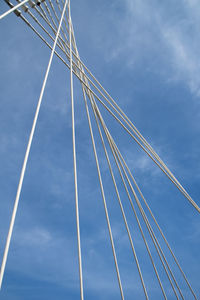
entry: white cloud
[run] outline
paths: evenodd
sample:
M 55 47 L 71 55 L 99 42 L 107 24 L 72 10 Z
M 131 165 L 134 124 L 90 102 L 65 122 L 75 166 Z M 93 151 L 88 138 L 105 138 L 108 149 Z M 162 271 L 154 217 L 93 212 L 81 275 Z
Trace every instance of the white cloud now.
M 189 87 L 192 93 L 200 97 L 200 62 L 199 57 L 194 48 L 193 45 L 188 38 L 183 32 L 179 32 L 176 28 L 169 28 L 171 27 L 163 29 L 163 36 L 165 40 L 166 44 L 169 48 L 169 54 L 171 54 L 171 58 L 169 55 L 175 74 L 175 80 L 184 80 Z
M 131 151 L 126 151 L 126 154 L 123 156 L 126 157 L 126 161 L 128 166 L 133 173 L 134 175 L 134 170 L 139 171 L 144 175 L 149 173 L 153 176 L 157 176 L 160 174 L 159 169 L 146 154 L 142 153 L 138 155 L 136 155 L 130 152 Z
M 126 66 L 133 69 L 137 62 L 145 61 L 148 56 L 150 60 L 159 59 L 161 63 L 158 70 L 155 69 L 151 71 L 166 75 L 165 81 L 183 81 L 186 85 L 195 96 L 200 96 L 200 60 L 199 56 L 200 40 L 199 32 L 200 22 L 200 14 L 199 3 L 195 0 L 186 0 L 175 12 L 176 16 L 171 15 L 170 7 L 158 4 L 156 0 L 150 3 L 144 0 L 138 1 L 126 0 L 126 14 L 124 19 L 118 21 L 119 32 L 121 43 L 115 43 L 115 47 L 109 53 L 109 59 L 115 59 L 124 58 L 124 62 Z
M 52 238 L 52 236 L 49 231 L 48 232 L 45 228 L 41 228 L 37 227 L 36 228 L 32 228 L 29 230 L 25 229 L 17 232 L 16 236 L 15 237 L 15 242 L 19 244 L 20 245 L 28 245 L 32 247 L 36 247 L 40 246 L 45 247 L 51 242 Z

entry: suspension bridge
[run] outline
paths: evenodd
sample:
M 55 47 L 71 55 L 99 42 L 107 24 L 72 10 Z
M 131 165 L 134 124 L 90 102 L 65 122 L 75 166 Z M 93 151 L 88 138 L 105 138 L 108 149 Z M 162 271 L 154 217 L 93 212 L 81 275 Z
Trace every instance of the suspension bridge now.
M 70 6 L 70 0 L 11 0 L 4 0 L 8 6 L 8 10 L 0 15 L 0 19 L 9 18 L 9 14 L 15 14 L 16 20 L 22 21 L 38 38 L 49 50 L 49 59 L 42 85 L 27 145 L 11 216 L 9 229 L 1 263 L 0 274 L 0 286 L 6 289 L 3 282 L 11 242 L 27 165 L 41 107 L 54 55 L 65 66 L 70 75 L 71 120 L 72 134 L 73 164 L 76 217 L 76 223 L 80 292 L 80 299 L 84 300 L 84 275 L 83 264 L 84 259 L 82 255 L 80 218 L 81 212 L 79 208 L 79 182 L 77 176 L 76 124 L 74 103 L 75 99 L 74 92 L 74 78 L 79 80 L 82 91 L 82 96 L 88 123 L 92 146 L 92 154 L 95 159 L 96 169 L 101 196 L 104 209 L 107 228 L 115 269 L 115 274 L 118 284 L 119 295 L 122 299 L 126 299 L 121 275 L 116 246 L 107 200 L 107 196 L 98 153 L 97 136 L 107 163 L 107 170 L 110 174 L 111 182 L 115 192 L 113 196 L 119 205 L 133 259 L 136 267 L 144 299 L 150 299 L 149 292 L 149 285 L 145 278 L 134 240 L 134 236 L 126 214 L 124 193 L 130 205 L 130 209 L 138 229 L 137 233 L 142 237 L 144 248 L 149 258 L 152 269 L 152 275 L 157 282 L 160 290 L 160 298 L 169 299 L 173 294 L 174 299 L 188 299 L 182 288 L 183 282 L 187 288 L 187 294 L 192 299 L 198 299 L 198 296 L 185 272 L 157 220 L 134 175 L 116 140 L 112 135 L 108 125 L 101 111 L 105 110 L 120 127 L 141 149 L 165 175 L 183 196 L 181 201 L 188 201 L 191 209 L 200 212 L 200 208 L 158 154 L 148 142 L 129 118 L 82 60 L 77 47 Z M 170 288 L 166 288 L 161 277 L 164 272 Z M 154 250 L 160 263 L 159 269 L 153 254 Z M 176 266 L 178 273 L 173 271 Z M 167 248 L 168 255 L 165 254 Z

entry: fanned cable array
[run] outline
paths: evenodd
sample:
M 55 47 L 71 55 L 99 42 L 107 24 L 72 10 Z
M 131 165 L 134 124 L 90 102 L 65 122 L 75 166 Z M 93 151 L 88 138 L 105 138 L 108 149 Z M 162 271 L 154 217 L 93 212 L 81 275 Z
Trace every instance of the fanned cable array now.
M 2 283 L 11 239 L 23 182 L 28 159 L 46 84 L 51 66 L 54 53 L 70 71 L 70 81 L 72 116 L 72 126 L 74 173 L 75 197 L 78 251 L 79 263 L 80 291 L 80 299 L 84 300 L 84 293 L 81 248 L 78 193 L 76 150 L 75 125 L 73 83 L 73 77 L 76 76 L 80 82 L 83 94 L 83 99 L 85 107 L 96 165 L 109 236 L 121 299 L 124 299 L 124 293 L 123 286 L 120 275 L 120 269 L 118 263 L 117 255 L 108 208 L 106 196 L 96 143 L 96 133 L 101 141 L 103 151 L 105 155 L 115 192 L 115 197 L 118 202 L 132 251 L 133 256 L 138 272 L 145 299 L 149 299 L 148 292 L 148 282 L 144 282 L 143 272 L 137 255 L 135 246 L 124 208 L 124 201 L 121 190 L 123 187 L 123 196 L 125 192 L 129 202 L 140 233 L 142 238 L 152 266 L 152 271 L 160 287 L 161 294 L 164 299 L 168 299 L 168 295 L 169 291 L 166 291 L 159 273 L 164 272 L 169 282 L 170 288 L 170 294 L 173 293 L 176 299 L 186 299 L 179 282 L 184 280 L 191 296 L 197 300 L 197 297 L 188 280 L 145 198 L 124 158 L 110 132 L 108 126 L 102 116 L 101 110 L 105 110 L 112 116 L 113 120 L 121 125 L 122 130 L 126 131 L 130 136 L 139 146 L 154 162 L 185 197 L 196 210 L 200 213 L 200 208 L 194 201 L 159 156 L 142 135 L 131 121 L 83 62 L 80 57 L 76 44 L 70 9 L 70 0 L 27 0 L 23 1 L 17 0 L 3 0 L 8 4 L 9 8 L 7 12 L 0 16 L 0 20 L 12 12 L 28 26 L 50 49 L 51 53 L 40 95 L 25 155 L 15 201 L 6 244 L 0 271 L 0 287 Z M 161 264 L 162 270 L 158 269 L 152 251 L 157 252 L 157 257 Z M 171 265 L 175 265 L 179 270 L 180 278 L 176 278 Z M 162 246 L 164 243 L 171 256 L 170 264 Z M 121 181 L 120 187 L 114 171 L 115 168 Z M 97 133 L 94 130 L 91 118 L 96 122 Z M 159 239 L 156 235 L 154 227 L 159 233 Z M 149 217 L 144 211 L 148 211 Z

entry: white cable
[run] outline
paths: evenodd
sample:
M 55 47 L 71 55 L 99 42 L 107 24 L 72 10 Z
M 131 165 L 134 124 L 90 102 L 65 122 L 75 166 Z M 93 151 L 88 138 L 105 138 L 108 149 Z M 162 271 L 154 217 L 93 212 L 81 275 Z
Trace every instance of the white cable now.
M 61 12 L 61 8 L 60 4 L 58 0 L 56 0 L 56 2 L 60 12 Z M 69 33 L 69 30 L 65 20 L 64 18 L 64 22 L 67 33 Z M 68 19 L 67 14 L 65 12 L 65 17 L 67 21 Z M 72 27 L 72 34 L 73 32 L 73 25 Z
M 110 138 L 114 148 L 110 150 L 115 151 L 115 155 L 114 152 L 113 155 L 115 156 L 116 154 L 120 163 L 120 159 L 121 157 L 121 159 L 129 172 L 130 175 L 137 189 L 141 196 L 151 215 L 163 238 L 174 259 L 186 282 L 195 299 L 197 299 L 195 294 L 185 275 L 178 262 L 172 250 L 156 220 L 145 199 L 135 180 L 127 166 L 122 156 L 113 139 L 110 134 L 110 133 L 105 132 L 108 137 Z M 150 224 L 143 210 L 143 208 L 142 211 L 143 214 L 146 219 L 147 223 L 145 222 L 149 228 L 157 245 L 160 250 L 161 254 L 163 257 L 175 283 L 178 289 L 182 299 L 184 299 L 183 295 L 179 287 L 166 259 L 157 239 L 155 236 Z M 103 121 L 102 117 L 99 111 L 98 109 L 98 111 L 98 116 L 100 116 L 101 120 L 102 121 Z M 108 131 L 104 124 L 104 126 L 102 123 L 103 128 L 106 128 L 107 131 Z M 97 110 L 97 106 L 95 102 L 96 108 Z M 128 196 L 129 198 L 129 200 L 131 200 L 129 196 L 129 194 Z M 128 190 L 126 190 L 127 191 L 127 195 L 128 193 Z M 116 162 L 117 164 L 118 166 L 118 163 Z M 109 133 L 109 137 L 108 134 L 108 133 Z M 130 180 L 129 183 L 130 185 Z M 142 208 L 141 206 L 141 203 L 140 206 Z M 116 159 L 115 160 L 117 159 L 114 157 Z
M 122 300 L 124 300 L 123 288 L 122 285 L 120 275 L 117 258 L 115 248 L 110 220 L 108 212 L 106 200 L 104 190 L 101 173 L 99 163 L 94 137 L 93 132 L 90 116 L 88 107 L 86 99 L 86 95 L 84 87 L 83 88 L 83 93 L 84 99 L 87 115 L 90 133 L 92 141 L 93 149 L 94 152 L 97 169 L 99 180 L 101 191 L 104 207 L 106 218 L 108 228 L 111 244 L 113 254 L 115 265 L 118 281 L 120 292 Z M 77 48 L 75 48 L 77 52 L 78 54 L 78 52 Z
M 172 173 L 167 167 L 154 150 L 147 142 L 137 129 L 120 108 L 113 99 L 102 86 L 83 63 L 76 55 L 72 50 L 73 55 L 79 60 L 81 64 L 102 89 L 110 99 L 112 102 L 117 108 L 117 109 L 113 107 L 113 106 L 109 101 L 89 78 L 88 79 L 91 83 L 103 97 L 120 116 L 134 133 L 144 145 L 142 148 L 144 150 L 145 148 L 143 147 L 147 147 L 148 151 L 145 151 L 157 165 L 167 176 L 176 186 L 185 196 L 194 207 L 200 212 L 200 208 L 198 206 L 190 196 Z M 137 143 L 141 146 L 141 144 L 134 138 Z M 149 150 L 151 154 L 147 153 Z M 67 47 L 69 48 L 68 44 Z M 119 109 L 119 111 L 116 110 Z M 124 118 L 125 116 L 126 120 Z
M 52 51 L 52 47 L 39 32 L 34 28 L 22 14 L 19 15 L 19 16 L 38 36 Z M 59 55 L 57 51 L 54 52 L 57 57 L 63 62 L 68 69 L 70 69 L 70 67 L 64 59 Z M 65 53 L 66 54 L 63 49 L 59 48 Z M 59 47 L 58 43 L 57 46 Z
M 105 104 L 83 81 L 83 84 L 87 86 L 87 87 L 93 94 L 96 98 L 111 114 L 122 126 L 132 137 L 138 144 L 154 162 L 164 173 L 175 185 L 181 192 L 197 210 L 200 212 L 200 208 L 198 206 L 194 201 L 184 189 L 178 181 L 162 162 L 159 158 L 158 160 L 158 156 L 157 154 L 155 158 L 155 153 L 150 150 L 150 148 L 145 149 L 146 145 L 142 139 L 137 135 L 137 136 L 141 141 L 141 142 L 145 144 L 143 146 L 137 139 L 127 128 L 116 116 Z M 85 75 L 86 77 L 90 82 L 97 90 L 106 101 L 109 101 L 95 85 L 87 75 Z M 72 50 L 73 55 L 80 61 L 82 65 L 86 68 L 84 65 L 74 52 Z M 84 72 L 79 68 L 75 62 L 73 62 L 75 67 L 77 67 L 82 74 Z M 125 119 L 121 116 L 128 126 L 130 126 Z M 118 113 L 112 104 L 110 104 L 114 110 Z M 75 76 L 79 77 L 77 74 Z M 82 81 L 80 78 L 78 80 Z M 149 151 L 151 152 L 149 154 L 148 150 Z M 68 44 L 67 47 L 69 48 Z M 46 31 L 44 28 L 43 29 Z
M 116 116 L 100 99 L 90 88 L 90 90 L 97 99 L 97 100 L 101 102 L 101 103 L 122 126 L 132 137 L 138 144 L 154 162 L 175 185 L 189 201 L 200 213 L 200 209 L 198 206 L 185 190 L 179 182 L 162 161 L 160 158 L 142 136 L 137 129 L 131 122 L 127 117 L 128 121 L 124 119 L 124 118 L 109 101 L 105 96 L 91 80 L 88 76 L 84 74 L 84 75 L 89 81 L 93 86 L 101 95 L 111 106 L 114 110 L 114 111 L 118 113 L 123 120 L 136 135 L 139 139 L 140 141 L 137 140 L 137 139 L 127 128 Z M 81 64 L 83 66 L 87 69 L 78 56 L 72 51 L 73 54 Z M 78 65 L 74 62 L 75 67 L 77 67 L 82 74 L 83 72 Z M 134 129 L 129 125 L 128 120 L 134 127 Z M 94 79 L 94 77 L 90 72 L 90 74 Z M 140 144 L 142 142 L 144 145 Z M 68 44 L 67 47 L 69 48 Z M 125 115 L 123 112 L 122 113 Z
M 87 75 L 84 75 L 102 96 L 120 116 L 123 120 L 136 135 L 139 139 L 140 141 L 137 140 L 137 139 L 127 128 L 115 115 L 100 99 L 89 87 L 87 87 L 93 94 L 96 98 L 111 114 L 122 126 L 132 137 L 138 144 L 154 162 L 164 173 L 175 185 L 196 209 L 199 213 L 200 212 L 200 208 L 198 206 L 185 190 L 179 182 L 162 161 L 152 148 L 146 141 L 142 136 L 137 129 L 131 122 L 127 116 L 128 121 L 125 120 L 123 116 L 118 112 L 103 94 L 96 86 Z M 73 54 L 81 64 L 81 65 L 85 67 L 87 71 L 89 71 L 76 54 L 72 51 Z M 84 72 L 77 65 L 75 62 L 73 62 L 76 68 L 77 67 L 82 74 Z M 133 126 L 131 128 L 129 123 L 126 122 L 130 122 Z M 91 73 L 89 74 L 94 78 L 95 78 Z M 38 20 L 37 22 L 41 27 L 42 25 L 38 23 Z M 143 145 L 139 142 L 141 141 L 144 145 Z M 136 132 L 133 130 L 133 127 L 136 131 Z M 69 56 L 66 53 L 67 57 Z M 43 28 L 45 31 L 47 33 L 45 29 Z M 67 47 L 69 48 L 68 44 Z M 85 85 L 84 81 L 83 84 Z M 76 75 L 78 78 L 77 74 Z M 80 78 L 79 79 L 81 82 Z
M 6 16 L 11 13 L 24 4 L 30 0 L 25 0 L 23 1 L 12 8 L 7 11 L 1 15 L 0 16 L 0 20 L 4 18 Z
M 96 149 L 96 147 L 93 132 L 90 116 L 88 107 L 86 99 L 86 95 L 84 85 L 85 84 L 83 80 L 85 79 L 86 81 L 86 87 L 88 83 L 84 72 L 84 71 L 80 65 L 80 59 L 77 47 L 73 30 L 73 26 L 71 22 L 70 23 L 70 28 L 72 28 L 74 43 L 76 53 L 76 57 L 79 58 L 77 62 L 79 66 L 78 67 L 81 73 L 80 74 L 80 78 L 82 83 L 83 93 L 86 110 L 88 121 L 93 148 L 98 174 L 99 180 L 102 196 L 104 207 L 109 233 L 111 244 L 117 275 L 118 281 L 121 297 L 122 300 L 124 300 L 124 295 L 120 275 L 117 258 L 115 248 L 112 231 L 106 200 L 103 185 L 101 174 L 98 157 Z
M 56 31 L 57 33 L 58 26 L 53 27 L 48 18 L 48 17 L 40 3 L 40 8 L 42 12 L 40 12 L 40 11 L 36 5 L 32 5 L 30 6 L 36 10 L 36 11 L 40 16 L 47 24 L 51 29 L 55 35 L 56 37 Z M 30 10 L 28 6 L 25 5 L 21 8 L 23 8 L 24 12 L 28 13 L 33 19 L 45 32 L 54 42 L 54 38 L 52 38 L 50 33 L 47 30 L 36 17 Z M 68 50 L 64 42 L 63 41 L 62 37 L 59 34 L 58 42 L 57 44 L 60 49 L 60 47 L 62 48 L 64 46 L 67 52 Z M 22 1 L 18 0 L 16 1 L 20 2 Z M 63 46 L 61 45 L 61 41 L 63 45 Z M 62 27 L 61 25 L 61 29 L 62 31 Z M 6 1 L 8 0 L 4 0 Z M 59 21 L 58 22 L 59 24 Z
M 16 11 L 16 15 L 22 19 L 33 31 L 52 51 L 52 47 L 45 39 L 35 28 L 22 14 L 21 11 L 17 10 Z M 54 52 L 57 57 L 63 62 L 68 69 L 70 69 L 70 67 L 66 61 L 58 54 L 58 52 L 54 51 L 56 52 Z M 62 51 L 66 56 L 66 53 L 62 47 L 61 49 L 61 47 L 57 42 L 57 45 Z M 7 2 L 7 4 L 11 7 L 14 5 L 10 2 Z M 49 37 L 53 40 L 54 43 L 54 39 L 49 33 Z M 77 77 L 79 75 L 74 72 L 74 73 Z M 4 0 L 6 1 L 8 0 Z M 55 33 L 56 35 L 56 32 Z M 79 77 L 78 78 L 79 80 Z
M 51 47 L 39 34 L 40 38 L 42 38 L 42 39 L 47 45 L 47 46 L 51 48 Z M 66 64 L 66 61 L 65 63 L 61 57 L 59 57 L 66 65 L 69 69 L 69 66 Z M 31 28 L 31 24 L 27 24 L 30 26 Z M 75 75 L 78 77 L 76 73 Z M 56 51 L 55 54 L 57 55 Z M 84 84 L 83 81 L 82 84 Z M 32 29 L 34 30 L 33 27 Z M 36 31 L 35 32 L 38 34 Z M 189 284 L 188 281 L 187 283 Z M 189 287 L 191 288 L 190 285 Z M 191 291 L 193 292 L 192 289 Z M 195 296 L 194 293 L 193 295 Z M 58 56 L 59 56 L 59 55 L 58 54 Z M 80 61 L 80 58 L 79 59 Z M 80 79 L 80 78 L 79 77 L 79 79 Z M 170 250 L 171 250 L 171 249 L 170 248 Z M 175 258 L 174 257 L 174 259 L 175 259 Z M 181 271 L 182 271 L 182 270 L 181 269 Z M 183 275 L 184 275 L 184 274 L 183 273 Z M 185 277 L 185 279 L 186 279 L 186 278 Z M 196 297 L 195 298 L 196 300 Z
M 59 22 L 59 18 L 57 14 L 53 4 L 51 0 L 48 0 L 49 2 L 55 17 L 56 17 L 57 22 Z M 66 42 L 67 45 L 68 43 L 68 39 L 62 26 L 61 29 L 63 35 Z M 63 21 L 64 23 L 65 25 L 65 17 Z
M 134 212 L 137 222 L 138 225 L 144 242 L 148 253 L 153 267 L 157 278 L 165 300 L 167 300 L 167 296 L 166 295 L 161 281 L 156 267 L 150 250 L 147 242 L 142 229 L 139 219 L 138 219 L 136 211 L 134 207 L 130 196 L 127 188 L 125 184 L 125 188 L 130 201 L 132 204 L 132 208 Z M 97 114 L 101 123 L 103 128 L 105 128 L 103 120 L 98 110 L 97 113 Z M 108 135 L 108 141 L 110 140 L 109 133 L 107 129 L 107 127 L 104 131 L 107 137 Z M 123 177 L 121 177 L 123 182 L 124 184 L 125 182 L 124 181 Z M 95 106 L 97 107 L 96 104 Z M 121 171 L 120 174 L 121 175 Z M 120 172 L 120 169 L 119 170 Z
M 136 263 L 141 281 L 146 299 L 148 299 L 148 296 L 146 288 L 144 282 L 138 259 L 137 256 L 133 243 L 128 224 L 126 218 L 122 203 L 120 197 L 119 193 L 114 176 L 106 148 L 104 142 L 100 127 L 99 126 L 98 120 L 93 106 L 92 107 L 94 113 L 101 139 L 104 149 L 109 166 L 109 167 L 113 181 L 117 195 L 121 210 L 124 221 L 129 238 L 133 253 Z M 107 204 L 106 207 L 106 216 L 110 235 L 111 243 L 113 249 L 113 253 L 118 279 L 118 281 L 122 298 L 124 297 L 121 282 L 118 266 L 117 260 L 115 252 L 114 244 L 112 236 L 112 231 L 110 232 L 111 229 L 110 224 L 109 218 L 107 210 Z M 94 150 L 95 148 L 95 158 L 97 153 L 96 152 L 95 145 L 92 128 L 88 107 L 86 99 L 85 87 L 82 82 L 83 95 L 88 119 Z M 76 43 L 73 27 L 71 23 L 75 50 L 76 56 L 80 59 Z M 77 65 L 81 68 L 82 72 L 80 75 L 82 80 L 82 77 L 83 79 L 82 73 L 85 75 L 83 68 L 80 64 L 79 60 L 77 60 Z M 93 97 L 91 93 L 89 91 L 89 98 L 92 104 L 91 96 L 92 97 Z M 87 80 L 84 75 L 84 78 L 86 82 L 86 84 L 89 84 Z M 100 178 L 100 185 L 101 183 L 101 176 Z M 101 186 L 101 189 L 103 189 L 103 186 Z M 104 196 L 104 192 L 102 193 Z
M 80 78 L 81 76 L 83 94 L 85 105 L 87 116 L 89 127 L 91 137 L 92 141 L 93 149 L 94 152 L 97 169 L 99 180 L 101 191 L 104 207 L 109 234 L 113 255 L 118 282 L 121 296 L 121 299 L 124 300 L 123 288 L 122 285 L 120 275 L 117 258 L 115 248 L 112 232 L 107 206 L 104 190 L 101 174 L 98 157 L 96 149 L 96 147 L 93 132 L 90 116 L 86 99 L 86 95 L 84 85 L 83 76 L 84 72 L 83 69 L 81 74 L 80 72 Z M 77 49 L 73 27 L 72 22 L 70 22 L 70 27 L 72 31 L 72 35 L 73 37 L 76 54 L 79 57 L 78 49 Z M 77 65 L 80 65 L 79 61 Z M 79 67 L 82 69 L 82 66 Z
M 181 295 L 182 299 L 184 299 L 184 298 L 180 289 L 172 272 L 167 261 L 163 252 L 155 235 L 147 218 L 140 204 L 139 200 L 136 195 L 135 193 L 134 196 L 136 196 L 136 200 L 142 215 L 142 217 L 143 217 L 148 230 L 153 242 L 160 259 L 165 270 L 167 276 L 169 280 L 177 299 L 179 299 L 175 289 L 168 272 L 164 263 L 163 259 L 164 259 L 166 264 L 175 283 Z M 113 140 L 105 124 L 99 111 L 97 107 L 95 101 L 94 103 L 95 105 L 97 110 L 98 110 L 98 116 L 100 119 L 102 126 L 107 137 L 113 154 L 117 165 L 120 172 L 120 175 L 122 175 L 117 162 L 116 159 L 115 155 L 119 156 L 118 155 L 115 150 L 110 142 L 111 139 L 111 141 Z M 122 176 L 123 183 L 125 184 L 125 183 Z M 128 193 L 128 195 L 130 201 L 130 197 Z M 113 153 L 113 151 L 114 149 L 115 153 Z M 131 187 L 133 190 L 132 186 Z M 135 209 L 134 212 L 135 214 Z M 109 133 L 109 137 L 108 135 Z
M 157 160 L 157 165 L 168 177 L 177 187 L 185 196 L 194 207 L 200 212 L 200 208 L 198 206 L 194 201 L 189 195 L 180 183 L 173 174 L 164 163 L 148 142 L 145 139 L 136 127 L 130 120 L 109 94 L 90 71 L 84 64 L 81 60 L 79 56 L 73 52 L 72 51 L 73 54 L 76 58 L 86 70 L 99 86 L 103 91 L 109 98 L 113 104 L 113 106 L 105 96 L 91 80 L 85 73 L 85 75 L 90 82 L 94 87 L 101 95 L 111 106 L 114 110 L 123 120 L 139 139 L 144 145 L 142 148 L 145 149 L 144 146 L 148 149 L 144 152 L 150 151 L 151 156 L 148 154 L 154 162 Z M 138 141 L 134 138 L 139 145 L 141 146 L 141 144 L 137 142 Z M 80 72 L 83 72 L 80 70 L 79 68 Z
M 28 159 L 34 134 L 37 121 L 43 97 L 44 92 L 50 69 L 58 38 L 64 14 L 68 1 L 69 0 L 66 0 L 65 3 L 62 15 L 60 21 L 59 26 L 54 43 L 50 57 L 45 76 L 39 98 L 36 110 L 30 135 L 26 151 L 22 168 L 19 182 L 15 201 L 12 215 L 8 234 L 5 248 L 1 267 L 0 274 L 0 287 L 1 289 L 5 269 L 8 253 L 11 239 L 14 225 L 18 206 L 24 177 Z
M 181 273 L 191 292 L 196 300 L 197 300 L 197 298 L 190 284 L 179 263 L 170 246 L 166 238 L 152 212 L 137 183 L 135 179 L 131 173 L 123 157 L 115 143 L 113 139 L 112 138 L 112 142 L 114 146 L 115 151 L 119 161 L 120 161 L 120 158 L 122 163 L 123 163 L 127 170 L 138 191 L 144 202 L 154 221 L 165 242 L 173 258 Z M 181 291 L 179 290 L 179 294 L 180 292 L 182 298 L 183 300 L 183 296 Z M 178 287 L 176 288 L 180 289 Z
M 120 291 L 122 300 L 124 300 L 123 290 L 122 286 L 121 281 L 118 264 L 117 259 L 114 242 L 110 222 L 107 206 L 106 201 L 103 185 L 101 173 L 100 169 L 99 162 L 97 154 L 96 147 L 93 134 L 91 122 L 89 115 L 89 112 L 86 101 L 86 109 L 89 125 L 90 132 L 92 140 L 94 154 L 95 156 L 96 163 L 98 174 L 101 191 L 104 207 L 105 212 L 106 216 L 107 224 L 109 232 L 110 239 L 113 253 L 114 260 L 115 262 L 115 266 L 117 274 Z
M 74 176 L 75 192 L 76 212 L 76 216 L 77 234 L 78 248 L 79 268 L 80 288 L 80 290 L 81 300 L 84 300 L 83 285 L 82 264 L 81 251 L 80 228 L 79 214 L 78 193 L 77 172 L 76 159 L 76 151 L 75 130 L 75 124 L 74 107 L 73 86 L 73 76 L 72 55 L 72 43 L 71 22 L 71 17 L 70 4 L 70 0 L 69 1 L 68 9 L 69 13 L 69 36 L 70 56 L 70 74 L 71 94 L 71 99 L 72 119 L 72 126 L 73 146 L 73 152 L 74 172 Z
M 133 253 L 137 267 L 140 278 L 145 296 L 147 300 L 149 299 L 147 291 L 145 285 L 139 262 L 137 256 L 135 248 L 133 242 L 128 224 L 126 217 L 121 199 L 117 185 L 114 174 L 112 168 L 108 153 L 106 149 L 105 143 L 103 137 L 100 127 L 96 112 L 93 105 L 92 105 L 93 113 L 94 111 L 95 118 L 98 128 L 104 150 L 108 164 L 110 172 L 113 182 L 117 196 L 120 207 L 125 225 L 129 239 Z M 91 104 L 92 102 L 92 100 L 90 98 Z

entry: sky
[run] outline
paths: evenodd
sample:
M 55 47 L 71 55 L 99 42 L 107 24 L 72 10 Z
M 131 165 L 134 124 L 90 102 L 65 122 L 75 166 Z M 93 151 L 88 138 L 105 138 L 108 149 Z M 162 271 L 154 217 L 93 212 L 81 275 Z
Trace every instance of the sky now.
M 84 0 L 71 0 L 72 19 L 78 48 L 82 60 L 112 96 L 172 171 L 198 205 L 200 205 L 200 138 L 200 61 L 199 57 L 200 39 L 200 6 L 197 0 L 168 1 L 126 0 Z M 74 189 L 69 69 L 54 57 L 45 92 L 29 158 L 21 195 L 0 297 L 3 300 L 23 300 L 80 299 L 79 288 Z M 0 21 L 1 44 L 0 49 L 0 237 L 0 261 L 2 258 L 12 210 L 26 147 L 36 107 L 50 55 L 50 51 L 32 31 L 16 16 L 11 14 Z M 109 300 L 121 299 L 114 264 L 89 130 L 81 89 L 78 80 L 74 78 L 74 89 L 77 159 L 84 290 L 85 299 Z M 151 160 L 104 109 L 99 105 L 101 112 L 118 146 L 145 196 L 191 284 L 198 297 L 200 297 L 200 221 L 198 213 Z M 145 299 L 126 231 L 96 127 L 94 117 L 92 121 L 113 234 L 125 299 Z M 162 299 L 162 295 L 128 200 L 122 188 L 116 166 L 114 168 L 130 229 L 150 299 Z M 175 299 L 151 241 L 147 238 L 167 295 L 168 299 Z M 186 299 L 194 299 L 189 291 L 159 235 L 158 236 Z M 0 6 L 0 14 L 9 9 L 2 0 Z M 142 222 L 145 234 L 148 232 Z

